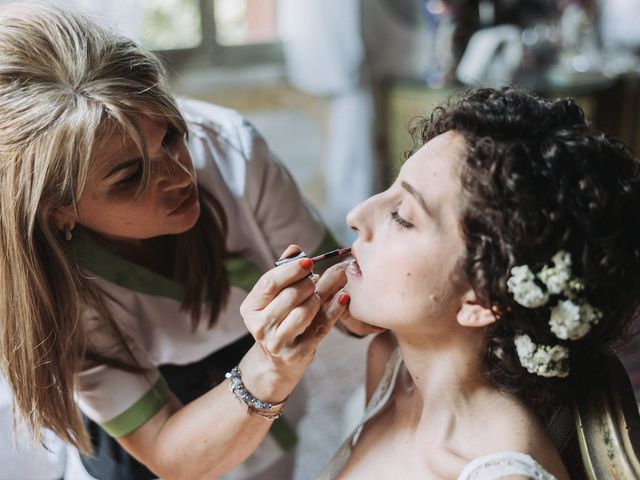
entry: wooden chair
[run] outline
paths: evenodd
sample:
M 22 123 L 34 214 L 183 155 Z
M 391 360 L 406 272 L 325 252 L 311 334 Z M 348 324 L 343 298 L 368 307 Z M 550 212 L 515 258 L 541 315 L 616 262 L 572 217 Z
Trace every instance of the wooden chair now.
M 603 357 L 607 373 L 598 386 L 580 398 L 576 398 L 572 409 L 567 407 L 558 410 L 548 424 L 549 431 L 564 460 L 572 479 L 605 480 L 633 480 L 640 479 L 640 413 L 630 381 L 623 365 L 615 355 Z
M 640 414 L 632 387 L 623 365 L 616 356 L 611 355 L 603 359 L 608 373 L 601 386 L 582 398 L 576 399 L 574 410 L 577 436 L 584 467 L 589 479 L 640 479 Z

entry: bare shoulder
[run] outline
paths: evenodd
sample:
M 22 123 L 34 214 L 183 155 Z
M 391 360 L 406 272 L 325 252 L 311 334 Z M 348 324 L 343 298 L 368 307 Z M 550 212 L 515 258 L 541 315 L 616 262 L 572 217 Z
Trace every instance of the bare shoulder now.
M 510 413 L 506 415 L 500 415 L 493 421 L 485 424 L 485 432 L 482 436 L 488 447 L 494 451 L 513 452 L 520 452 L 528 455 L 559 480 L 570 479 L 559 454 L 546 430 L 542 421 L 536 413 L 519 402 L 505 402 L 504 411 Z M 508 478 L 516 479 L 525 478 L 517 475 Z
M 374 338 L 371 342 L 368 349 L 366 379 L 366 400 L 368 402 L 381 379 L 385 370 L 385 367 L 391 355 L 397 346 L 397 342 L 393 333 L 389 331 L 385 331 Z

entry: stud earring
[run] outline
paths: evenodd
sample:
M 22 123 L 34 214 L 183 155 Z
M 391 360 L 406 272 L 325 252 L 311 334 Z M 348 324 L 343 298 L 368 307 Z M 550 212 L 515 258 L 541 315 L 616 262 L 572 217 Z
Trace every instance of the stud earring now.
M 64 236 L 66 241 L 71 241 L 72 239 L 72 232 L 71 228 L 69 224 L 65 224 L 64 227 Z

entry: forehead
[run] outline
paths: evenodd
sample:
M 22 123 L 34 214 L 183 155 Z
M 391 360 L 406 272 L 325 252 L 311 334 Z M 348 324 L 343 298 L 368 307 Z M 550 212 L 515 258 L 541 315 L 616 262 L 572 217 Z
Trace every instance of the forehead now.
M 445 200 L 458 195 L 460 188 L 460 173 L 466 150 L 466 143 L 463 135 L 455 131 L 448 131 L 430 140 L 411 156 L 403 165 L 400 176 L 410 182 L 428 198 L 434 201 L 441 197 Z
M 123 124 L 113 122 L 105 124 L 102 128 L 102 132 L 96 144 L 92 158 L 92 169 L 98 174 L 110 168 L 118 163 L 140 157 L 142 153 L 132 135 Z M 141 114 L 137 114 L 132 117 L 132 122 L 139 130 L 148 149 L 151 150 L 155 144 L 161 143 L 166 129 L 166 121 Z

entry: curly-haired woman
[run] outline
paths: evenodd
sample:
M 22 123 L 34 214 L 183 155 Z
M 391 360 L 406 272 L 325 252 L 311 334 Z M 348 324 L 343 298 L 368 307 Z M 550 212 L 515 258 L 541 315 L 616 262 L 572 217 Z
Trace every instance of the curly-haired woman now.
M 640 218 L 640 174 L 638 162 L 621 143 L 595 130 L 585 121 L 582 111 L 570 100 L 547 101 L 511 88 L 474 90 L 421 122 L 416 131 L 422 146 L 407 160 L 393 186 L 356 207 L 346 219 L 358 236 L 351 250 L 355 259 L 347 270 L 351 316 L 389 330 L 372 341 L 368 359 L 367 390 L 368 404 L 363 422 L 342 446 L 320 478 L 438 478 L 481 479 L 507 478 L 568 479 L 568 473 L 544 426 L 546 412 L 587 388 L 600 369 L 599 355 L 621 338 L 638 306 L 640 286 L 640 241 L 634 219 Z

